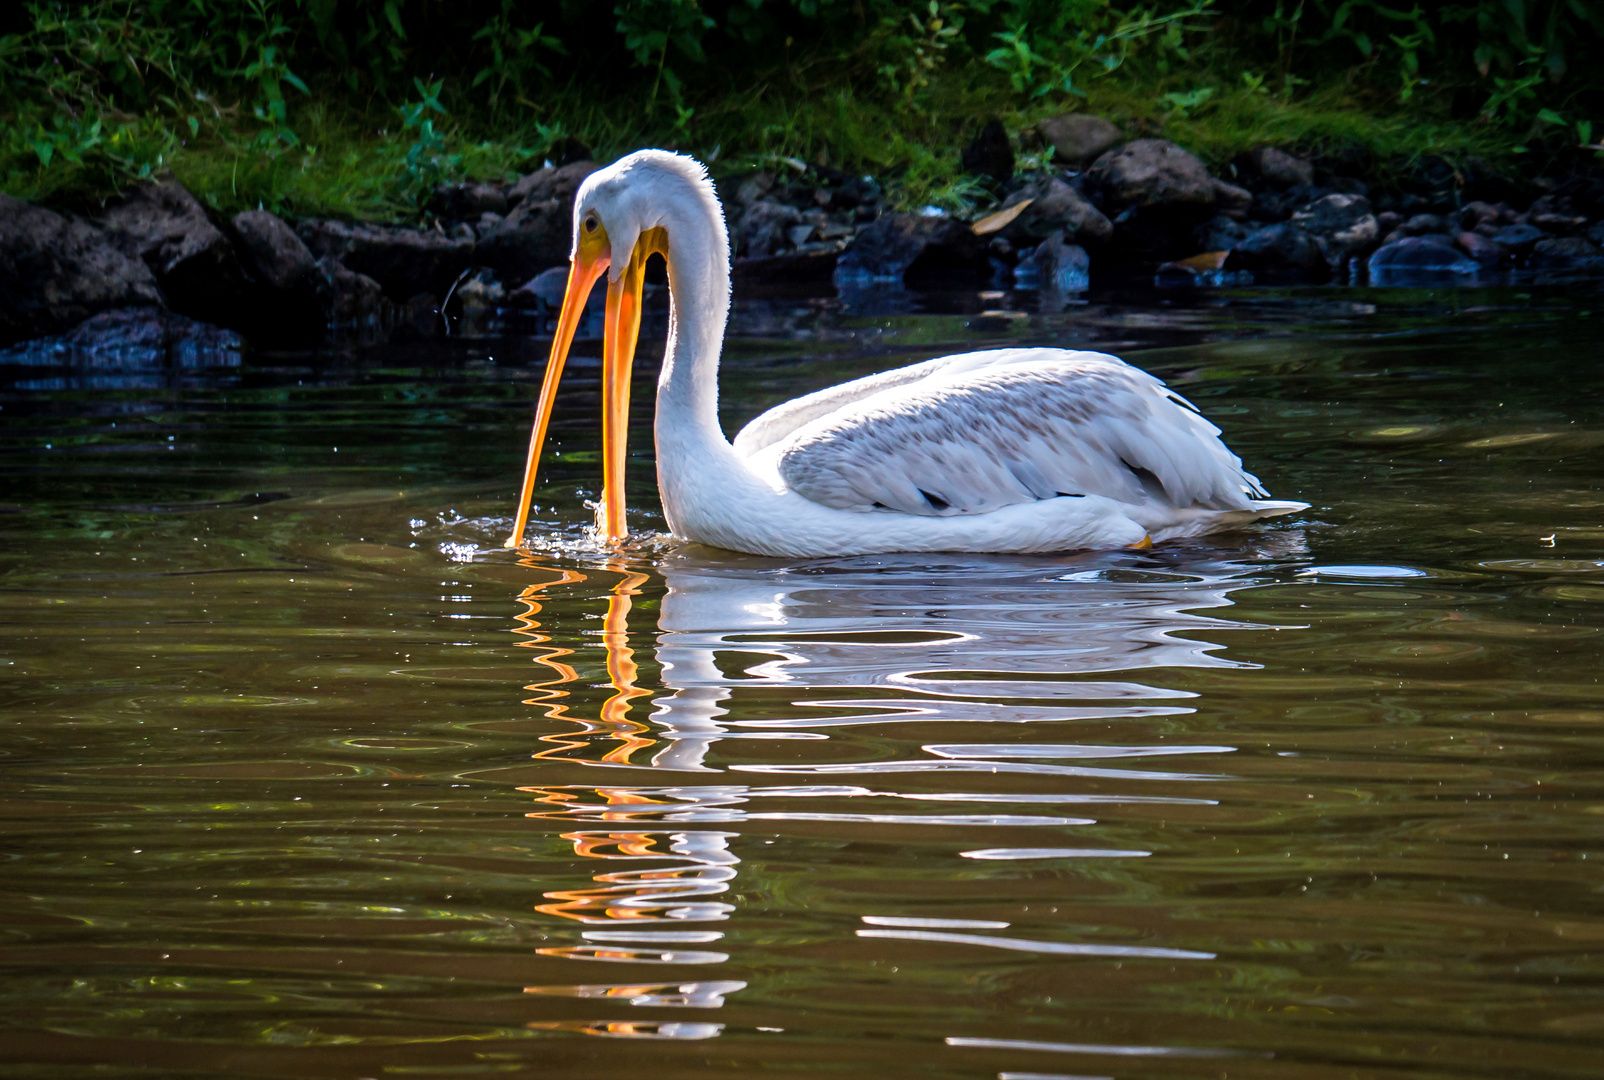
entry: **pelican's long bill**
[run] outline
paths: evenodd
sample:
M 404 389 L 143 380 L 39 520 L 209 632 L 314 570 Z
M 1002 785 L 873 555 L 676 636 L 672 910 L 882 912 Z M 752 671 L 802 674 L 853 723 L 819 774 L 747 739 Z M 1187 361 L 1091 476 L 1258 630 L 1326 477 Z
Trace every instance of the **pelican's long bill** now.
M 667 255 L 667 233 L 660 226 L 641 233 L 626 265 L 607 285 L 603 350 L 603 495 L 600 527 L 610 542 L 626 537 L 624 478 L 632 366 L 640 329 L 645 265 L 651 254 Z M 580 225 L 567 287 L 537 405 L 514 530 L 503 546 L 514 549 L 522 542 L 535 483 L 539 459 L 566 358 L 592 288 L 613 262 L 607 231 L 593 215 Z

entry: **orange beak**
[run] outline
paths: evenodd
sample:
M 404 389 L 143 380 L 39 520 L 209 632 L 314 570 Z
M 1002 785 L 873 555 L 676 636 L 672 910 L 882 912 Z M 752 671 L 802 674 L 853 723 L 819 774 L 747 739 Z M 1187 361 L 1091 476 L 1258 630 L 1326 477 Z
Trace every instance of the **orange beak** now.
M 667 254 L 667 236 L 660 226 L 643 232 L 620 276 L 608 283 L 604 327 L 603 372 L 603 493 L 601 527 L 609 541 L 616 542 L 626 537 L 624 480 L 631 373 L 640 327 L 645 264 L 651 254 Z M 515 527 L 505 546 L 513 549 L 522 541 L 534 488 L 539 458 L 554 404 L 557 387 L 577 325 L 593 286 L 612 263 L 612 253 L 605 229 L 598 224 L 593 232 L 581 232 L 537 407 Z

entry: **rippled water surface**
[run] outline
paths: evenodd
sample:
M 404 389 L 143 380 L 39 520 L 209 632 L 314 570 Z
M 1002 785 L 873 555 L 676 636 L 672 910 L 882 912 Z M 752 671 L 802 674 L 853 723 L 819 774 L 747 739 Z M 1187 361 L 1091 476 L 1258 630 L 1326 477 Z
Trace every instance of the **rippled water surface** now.
M 1140 552 L 772 561 L 653 541 L 649 363 L 642 363 L 632 480 L 636 544 L 611 555 L 584 540 L 598 470 L 596 361 L 573 370 L 525 553 L 501 551 L 545 343 L 507 337 L 232 360 L 188 368 L 6 368 L 0 395 L 0 1060 L 7 1076 L 395 1076 L 886 1077 L 1596 1077 L 1604 1073 L 1604 370 L 1599 297 L 1559 292 L 1307 292 L 1102 301 L 1020 314 L 1001 296 L 745 302 L 723 381 L 727 424 L 815 387 L 935 354 L 1009 341 L 1099 344 L 1168 379 L 1202 407 L 1274 493 L 1315 507 L 1262 528 Z

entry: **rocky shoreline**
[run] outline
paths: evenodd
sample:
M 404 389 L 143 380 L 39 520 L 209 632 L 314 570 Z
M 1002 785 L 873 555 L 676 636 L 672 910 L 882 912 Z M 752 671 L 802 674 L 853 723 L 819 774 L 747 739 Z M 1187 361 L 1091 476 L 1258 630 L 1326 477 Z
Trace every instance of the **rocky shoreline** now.
M 755 291 L 877 282 L 923 287 L 1009 287 L 1067 292 L 1085 289 L 1093 275 L 1174 285 L 1236 283 L 1423 284 L 1604 271 L 1604 168 L 1595 162 L 1562 176 L 1520 182 L 1474 159 L 1457 164 L 1427 155 L 1407 163 L 1368 163 L 1360 155 L 1307 157 L 1263 146 L 1212 174 L 1196 155 L 1164 139 L 1127 136 L 1103 118 L 1074 113 L 1043 122 L 1023 140 L 1050 168 L 1017 173 L 1015 149 L 999 123 L 990 124 L 964 152 L 963 165 L 989 195 L 991 205 L 966 220 L 931 206 L 915 213 L 893 212 L 877 179 L 790 160 L 720 186 L 730 227 L 736 289 Z M 306 346 L 347 328 L 426 337 L 450 332 L 450 315 L 478 308 L 524 307 L 543 311 L 562 290 L 574 193 L 597 164 L 578 154 L 505 185 L 470 183 L 438 187 L 425 229 L 315 218 L 289 223 L 262 209 L 222 219 L 174 180 L 137 184 L 90 218 L 64 214 L 0 194 L 0 347 L 33 341 L 32 354 L 87 346 L 97 325 L 127 333 L 128 315 L 94 318 L 108 312 L 144 311 L 146 325 L 210 324 L 269 346 Z

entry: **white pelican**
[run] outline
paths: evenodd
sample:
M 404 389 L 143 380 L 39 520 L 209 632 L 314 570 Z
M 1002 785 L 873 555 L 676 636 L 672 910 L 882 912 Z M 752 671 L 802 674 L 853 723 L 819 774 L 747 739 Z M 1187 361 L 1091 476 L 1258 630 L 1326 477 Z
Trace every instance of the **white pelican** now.
M 729 246 L 721 209 L 704 167 L 690 157 L 645 149 L 591 175 L 576 194 L 569 281 L 537 408 L 515 528 L 506 546 L 521 543 L 555 391 L 578 321 L 593 285 L 607 273 L 603 360 L 603 500 L 598 522 L 610 541 L 626 536 L 623 480 L 631 369 L 639 330 L 644 266 L 653 253 L 666 258 L 670 298 L 669 333 L 657 393 L 655 433 L 659 489 L 668 525 L 677 538 L 753 554 L 798 557 L 896 552 L 1037 552 L 1139 546 L 1305 509 L 1305 502 L 1272 501 L 1192 405 L 1155 378 L 1110 355 L 1045 348 L 1000 349 L 937 358 L 807 395 L 759 415 L 730 443 L 721 431 L 717 411 L 717 369 L 729 308 Z

